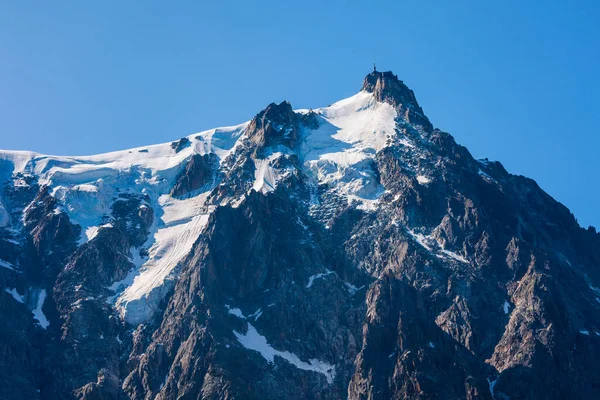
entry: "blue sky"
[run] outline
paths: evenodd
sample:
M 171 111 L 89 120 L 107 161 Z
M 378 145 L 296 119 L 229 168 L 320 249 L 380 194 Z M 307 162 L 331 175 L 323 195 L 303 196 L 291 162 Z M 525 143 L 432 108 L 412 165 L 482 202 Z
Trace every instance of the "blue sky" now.
M 277 1 L 163 2 L 24 2 L 2 2 L 0 13 L 0 149 L 30 149 L 44 153 L 74 155 L 89 154 L 169 141 L 204 129 L 246 121 L 272 101 L 289 100 L 295 108 L 323 106 L 357 92 L 374 61 L 380 70 L 392 70 L 412 88 L 433 125 L 449 132 L 476 157 L 500 160 L 510 172 L 532 177 L 550 194 L 569 207 L 584 227 L 590 224 L 600 227 L 599 197 L 600 105 L 600 5 L 593 1 L 421 1 L 331 1 L 289 2 Z

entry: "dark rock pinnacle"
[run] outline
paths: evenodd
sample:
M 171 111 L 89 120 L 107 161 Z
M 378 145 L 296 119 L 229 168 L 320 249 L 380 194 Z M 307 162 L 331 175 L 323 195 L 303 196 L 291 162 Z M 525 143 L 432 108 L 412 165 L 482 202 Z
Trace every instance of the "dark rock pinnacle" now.
M 425 130 L 429 131 L 433 128 L 430 122 L 419 105 L 413 91 L 409 88 L 390 71 L 384 72 L 380 72 L 375 70 L 366 76 L 363 83 L 362 90 L 373 93 L 375 97 L 378 101 L 385 102 L 395 107 L 400 115 L 403 115 L 408 122 L 422 126 Z
M 298 117 L 293 111 L 290 102 L 284 101 L 279 104 L 271 103 L 262 111 L 253 118 L 248 127 L 247 132 L 252 142 L 260 147 L 265 147 L 280 144 L 293 148 L 298 140 Z

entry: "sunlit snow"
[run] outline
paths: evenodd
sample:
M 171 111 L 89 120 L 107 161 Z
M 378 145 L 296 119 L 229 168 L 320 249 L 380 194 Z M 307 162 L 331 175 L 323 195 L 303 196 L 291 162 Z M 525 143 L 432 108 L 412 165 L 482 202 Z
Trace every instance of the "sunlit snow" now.
M 422 185 L 425 185 L 431 182 L 431 179 L 427 177 L 422 175 L 418 175 L 417 178 L 418 183 Z
M 195 197 L 183 200 L 179 200 L 167 195 L 160 196 L 158 203 L 163 211 L 158 228 L 153 236 L 154 241 L 149 251 L 149 258 L 139 269 L 139 273 L 134 277 L 131 285 L 127 287 L 117 301 L 117 306 L 129 323 L 139 323 L 149 318 L 158 307 L 160 301 L 164 296 L 169 287 L 163 285 L 177 265 L 189 252 L 208 222 L 209 214 L 203 205 L 208 193 L 204 193 Z
M 371 93 L 362 91 L 357 94 L 327 107 L 314 110 L 320 116 L 318 129 L 307 132 L 302 143 L 300 153 L 306 167 L 320 184 L 332 184 L 340 195 L 347 197 L 349 201 L 363 201 L 370 202 L 364 209 L 372 209 L 374 203 L 384 191 L 379 183 L 370 164 L 378 151 L 385 147 L 389 137 L 397 136 L 395 119 L 398 114 L 390 104 L 376 102 Z

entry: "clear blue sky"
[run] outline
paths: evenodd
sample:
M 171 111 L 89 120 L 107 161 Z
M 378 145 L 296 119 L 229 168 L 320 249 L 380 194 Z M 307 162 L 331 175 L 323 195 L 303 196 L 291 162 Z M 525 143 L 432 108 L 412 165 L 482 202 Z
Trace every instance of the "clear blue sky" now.
M 582 225 L 600 226 L 599 196 L 600 106 L 600 6 L 598 1 L 333 1 L 296 2 L 220 1 L 209 2 L 89 1 L 50 2 L 2 1 L 0 8 L 0 149 L 30 149 L 44 153 L 74 155 L 89 154 L 169 141 L 204 129 L 246 121 L 272 101 L 289 100 L 295 108 L 322 106 L 356 93 L 375 60 L 380 70 L 392 70 L 415 91 L 418 99 L 435 126 L 449 132 L 476 157 L 500 160 L 510 172 L 532 177 L 554 197 L 569 207 Z

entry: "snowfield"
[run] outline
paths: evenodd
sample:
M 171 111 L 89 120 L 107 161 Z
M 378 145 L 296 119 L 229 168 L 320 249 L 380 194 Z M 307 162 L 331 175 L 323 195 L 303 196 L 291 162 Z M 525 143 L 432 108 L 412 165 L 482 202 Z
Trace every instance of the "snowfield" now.
M 335 103 L 330 106 L 314 110 L 320 117 L 320 128 L 306 133 L 300 149 L 300 154 L 305 166 L 320 184 L 331 184 L 337 193 L 347 198 L 349 202 L 356 201 L 365 203 L 366 209 L 373 206 L 369 203 L 375 201 L 383 192 L 383 188 L 377 182 L 374 172 L 368 164 L 374 159 L 376 152 L 385 147 L 388 139 L 396 135 L 396 122 L 397 112 L 391 105 L 375 101 L 371 93 L 362 91 L 353 96 Z

